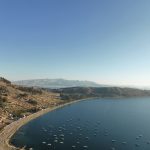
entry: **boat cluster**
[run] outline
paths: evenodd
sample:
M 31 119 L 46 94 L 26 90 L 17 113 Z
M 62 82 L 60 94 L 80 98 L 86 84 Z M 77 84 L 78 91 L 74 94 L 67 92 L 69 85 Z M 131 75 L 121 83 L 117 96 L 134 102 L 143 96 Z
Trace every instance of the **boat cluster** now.
M 46 147 L 50 147 L 47 149 L 58 149 L 61 147 L 62 149 L 66 147 L 65 144 L 70 146 L 70 149 L 74 149 L 76 150 L 80 149 L 87 150 L 92 148 L 91 144 L 94 140 L 98 142 L 101 135 L 101 138 L 109 137 L 108 140 L 111 136 L 111 131 L 110 133 L 109 129 L 103 127 L 102 126 L 100 121 L 97 121 L 93 127 L 93 124 L 91 122 L 87 121 L 84 123 L 83 122 L 81 123 L 79 118 L 76 122 L 72 119 L 68 119 L 65 123 L 60 126 L 54 125 L 55 126 L 49 125 L 49 127 L 48 128 L 42 127 L 42 131 L 49 135 L 44 137 L 49 137 L 40 143 Z M 115 139 L 111 139 L 110 144 L 111 145 L 110 150 L 116 150 L 118 143 L 120 146 L 120 144 L 125 147 L 128 144 L 127 141 L 123 140 L 122 141 Z M 136 142 L 135 143 L 135 148 L 141 147 L 140 146 L 140 139 L 142 139 L 143 135 L 141 134 L 136 137 L 135 138 Z M 146 144 L 150 145 L 150 141 L 147 141 Z M 103 132 L 100 132 L 100 128 L 101 129 L 103 128 Z M 32 150 L 33 150 L 33 148 L 29 149 Z

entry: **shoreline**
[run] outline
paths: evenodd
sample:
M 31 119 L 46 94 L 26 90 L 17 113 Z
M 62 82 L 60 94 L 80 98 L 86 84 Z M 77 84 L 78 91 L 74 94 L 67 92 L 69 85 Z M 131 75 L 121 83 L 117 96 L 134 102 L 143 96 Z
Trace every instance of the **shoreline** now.
M 68 105 L 71 104 L 79 102 L 83 100 L 86 100 L 84 99 L 78 99 L 80 100 L 76 100 L 69 102 L 67 102 L 63 104 L 56 106 L 47 108 L 39 111 L 28 116 L 24 118 L 18 119 L 20 120 L 15 121 L 8 125 L 3 128 L 1 132 L 0 130 L 0 150 L 17 150 L 19 149 L 9 143 L 10 140 L 13 135 L 23 126 L 32 120 L 33 120 L 47 113 L 57 109 Z
M 100 98 L 104 99 L 106 98 L 98 97 L 91 97 L 89 98 L 85 98 L 71 101 L 65 102 L 64 103 L 64 104 L 59 105 L 52 107 L 47 108 L 39 111 L 28 116 L 24 118 L 20 118 L 19 120 L 15 121 L 8 125 L 3 128 L 0 132 L 0 150 L 18 150 L 21 148 L 18 148 L 10 144 L 10 140 L 13 135 L 23 126 L 32 120 L 33 120 L 43 115 L 52 111 L 63 107 L 74 103 L 80 102 L 80 101 L 93 99 Z M 116 97 L 119 98 L 123 98 L 121 97 Z

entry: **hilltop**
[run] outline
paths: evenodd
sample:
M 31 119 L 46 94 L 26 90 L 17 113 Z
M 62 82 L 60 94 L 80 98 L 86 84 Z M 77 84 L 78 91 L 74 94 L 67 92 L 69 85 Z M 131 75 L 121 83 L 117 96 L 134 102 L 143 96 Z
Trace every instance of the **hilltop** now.
M 101 85 L 91 81 L 85 81 L 73 80 L 57 79 L 37 79 L 33 80 L 26 80 L 16 81 L 12 83 L 23 86 L 32 87 L 30 86 L 35 87 L 50 88 L 59 88 L 74 87 L 100 87 L 105 85 Z
M 142 90 L 133 88 L 129 88 L 113 87 L 74 87 L 72 88 L 66 88 L 51 90 L 53 92 L 60 93 L 61 99 L 67 100 L 71 100 L 87 98 L 98 97 L 102 98 L 109 97 L 113 98 L 130 97 L 139 97 L 150 96 L 150 90 Z

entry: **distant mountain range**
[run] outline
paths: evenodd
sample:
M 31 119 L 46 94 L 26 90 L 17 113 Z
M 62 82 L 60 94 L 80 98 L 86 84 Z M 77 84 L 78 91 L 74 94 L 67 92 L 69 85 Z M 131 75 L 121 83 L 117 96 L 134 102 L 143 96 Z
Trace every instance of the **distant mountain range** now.
M 102 87 L 102 86 L 104 87 L 105 85 L 101 85 L 91 81 L 85 81 L 73 80 L 57 79 L 36 79 L 32 80 L 26 80 L 16 81 L 12 83 L 23 86 L 32 87 L 30 86 L 35 87 L 50 88 L 60 88 L 75 87 Z

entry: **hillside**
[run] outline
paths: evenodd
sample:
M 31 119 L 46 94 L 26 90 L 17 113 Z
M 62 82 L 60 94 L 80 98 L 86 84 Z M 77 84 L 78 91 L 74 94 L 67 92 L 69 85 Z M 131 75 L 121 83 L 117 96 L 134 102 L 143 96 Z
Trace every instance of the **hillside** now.
M 115 97 L 113 98 L 120 97 L 135 97 L 150 96 L 150 90 L 143 90 L 131 88 L 127 88 L 113 87 L 86 87 L 74 87 L 72 88 L 65 88 L 53 90 L 50 90 L 53 92 L 60 93 L 61 98 L 65 100 L 71 100 L 84 98 L 97 97 L 103 97 L 101 98 L 110 97 Z
M 59 88 L 74 87 L 99 87 L 103 85 L 100 85 L 94 82 L 88 81 L 71 80 L 59 79 L 36 79 L 34 80 L 29 80 L 15 81 L 14 84 L 25 86 L 31 87 L 35 87 L 50 88 Z
M 36 112 L 40 110 L 48 107 L 52 107 L 61 104 L 59 103 L 63 103 L 61 99 L 60 101 L 59 93 L 46 92 L 46 91 L 39 89 L 35 88 L 23 87 L 11 84 L 11 82 L 3 78 L 0 78 L 0 129 L 2 129 L 5 125 L 9 124 L 14 121 L 20 118 L 31 114 Z

